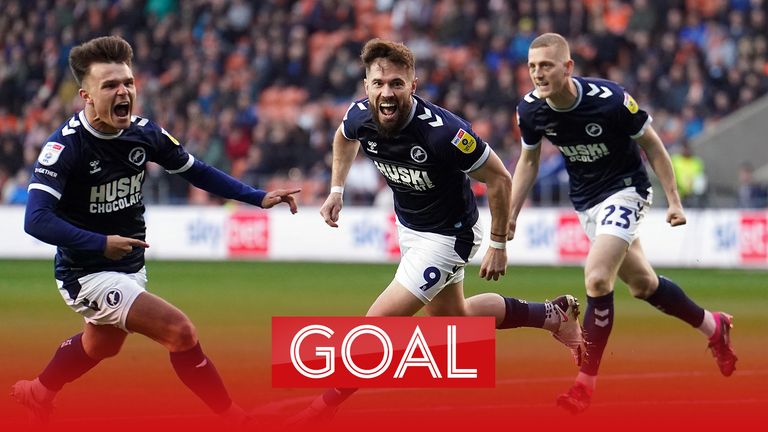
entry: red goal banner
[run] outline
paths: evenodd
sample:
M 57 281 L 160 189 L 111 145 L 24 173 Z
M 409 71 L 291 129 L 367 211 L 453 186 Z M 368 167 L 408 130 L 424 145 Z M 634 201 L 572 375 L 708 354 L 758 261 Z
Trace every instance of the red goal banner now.
M 477 387 L 495 387 L 495 326 L 493 317 L 272 317 L 272 383 L 273 387 Z

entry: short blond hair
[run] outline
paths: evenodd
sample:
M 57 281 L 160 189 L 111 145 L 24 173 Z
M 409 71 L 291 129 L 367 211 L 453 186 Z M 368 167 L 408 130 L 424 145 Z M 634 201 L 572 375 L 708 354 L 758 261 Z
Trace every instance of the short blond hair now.
M 533 40 L 528 48 L 531 49 L 546 47 L 555 47 L 558 53 L 562 56 L 561 60 L 566 61 L 571 59 L 569 44 L 566 39 L 561 35 L 556 33 L 544 33 Z

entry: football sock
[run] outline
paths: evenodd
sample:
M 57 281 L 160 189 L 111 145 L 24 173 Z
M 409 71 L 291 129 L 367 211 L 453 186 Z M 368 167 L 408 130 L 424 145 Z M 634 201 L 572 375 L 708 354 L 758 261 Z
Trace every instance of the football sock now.
M 546 315 L 546 307 L 545 303 L 529 303 L 523 300 L 507 297 L 503 297 L 505 304 L 505 315 L 503 320 L 496 328 L 501 329 L 523 327 L 528 327 L 543 328 L 545 323 Z
M 40 383 L 49 390 L 56 392 L 60 390 L 66 384 L 73 381 L 78 378 L 98 364 L 100 360 L 95 360 L 88 356 L 85 351 L 82 342 L 82 332 L 62 342 L 49 363 L 38 378 Z
M 343 402 L 359 389 L 356 388 L 330 388 L 325 391 L 322 395 L 322 399 L 325 404 L 330 407 L 335 407 L 339 405 Z
M 584 317 L 584 337 L 586 345 L 586 356 L 579 371 L 587 375 L 596 376 L 601 362 L 602 356 L 612 329 L 614 313 L 613 291 L 608 294 L 598 297 L 593 297 L 587 296 L 587 306 Z
M 214 365 L 204 354 L 198 341 L 194 348 L 184 351 L 170 353 L 170 360 L 179 378 L 189 388 L 215 413 L 223 413 L 230 408 L 232 402 L 224 385 Z
M 710 311 L 704 309 L 704 318 L 700 326 L 697 327 L 697 331 L 698 330 L 707 337 L 711 339 L 714 335 L 716 331 L 716 324 L 717 324 L 713 315 Z
M 704 310 L 692 301 L 677 284 L 663 276 L 658 277 L 659 282 L 657 290 L 645 300 L 649 303 L 664 313 L 674 316 L 686 322 L 695 328 L 701 326 L 704 319 Z

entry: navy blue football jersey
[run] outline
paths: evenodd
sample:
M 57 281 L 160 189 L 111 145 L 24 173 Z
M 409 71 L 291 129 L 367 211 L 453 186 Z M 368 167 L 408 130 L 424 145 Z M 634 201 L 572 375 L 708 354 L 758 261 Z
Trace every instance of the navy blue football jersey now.
M 59 199 L 55 211 L 57 216 L 78 228 L 105 235 L 118 235 L 144 240 L 146 232 L 142 191 L 148 161 L 156 162 L 172 173 L 183 172 L 192 166 L 194 159 L 171 135 L 153 122 L 134 115 L 130 127 L 115 134 L 107 134 L 97 131 L 89 124 L 82 110 L 48 138 L 35 165 L 29 188 L 44 191 Z M 104 271 L 137 272 L 144 264 L 144 249 L 138 247 L 118 261 L 107 259 L 102 253 L 58 247 L 56 258 L 56 278 L 62 280 L 71 272 L 86 273 Z
M 518 119 L 524 148 L 532 149 L 539 145 L 544 136 L 559 149 L 565 159 L 566 166 L 570 179 L 570 198 L 576 210 L 581 211 L 592 207 L 619 190 L 633 186 L 641 196 L 647 197 L 650 184 L 640 153 L 639 145 L 632 140 L 642 135 L 651 118 L 621 86 L 611 81 L 591 78 L 573 77 L 578 93 L 576 102 L 572 108 L 561 110 L 553 108 L 544 100 L 538 98 L 536 91 L 526 94 L 517 106 Z
M 411 112 L 404 128 L 396 136 L 386 137 L 379 134 L 377 125 L 372 119 L 368 98 L 353 102 L 343 119 L 343 134 L 347 139 L 359 141 L 363 151 L 385 178 L 394 195 L 395 211 L 400 223 L 413 230 L 452 235 L 471 229 L 478 219 L 478 210 L 467 173 L 477 169 L 485 163 L 490 153 L 490 147 L 475 134 L 467 121 L 440 107 L 414 96 Z

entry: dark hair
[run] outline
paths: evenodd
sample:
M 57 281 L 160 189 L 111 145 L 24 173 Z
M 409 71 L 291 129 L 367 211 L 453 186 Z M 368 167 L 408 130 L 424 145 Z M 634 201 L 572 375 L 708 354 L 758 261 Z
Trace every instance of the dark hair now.
M 369 41 L 364 45 L 361 54 L 361 58 L 367 73 L 375 60 L 382 58 L 386 59 L 393 63 L 406 67 L 410 71 L 415 71 L 415 60 L 412 51 L 402 43 L 393 42 L 376 38 Z
M 105 36 L 92 39 L 71 49 L 69 56 L 69 66 L 79 86 L 82 82 L 90 67 L 94 63 L 124 63 L 130 67 L 133 54 L 133 50 L 129 43 L 119 36 Z

